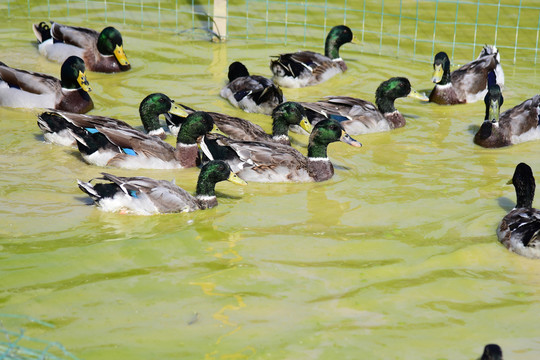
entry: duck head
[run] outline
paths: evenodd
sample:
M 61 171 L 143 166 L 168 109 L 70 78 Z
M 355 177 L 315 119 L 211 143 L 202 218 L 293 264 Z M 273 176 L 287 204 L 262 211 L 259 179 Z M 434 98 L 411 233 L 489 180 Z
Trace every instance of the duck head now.
M 80 88 L 87 92 L 93 91 L 92 90 L 86 77 L 86 70 L 84 61 L 80 57 L 74 56 L 69 56 L 64 62 L 61 68 L 61 84 L 62 88 L 69 89 L 78 89 Z
M 114 55 L 117 61 L 123 70 L 127 70 L 130 68 L 130 64 L 125 53 L 123 49 L 123 42 L 122 37 L 119 31 L 113 27 L 105 27 L 101 32 L 98 37 L 97 46 L 99 52 L 103 55 L 108 56 L 112 56 Z

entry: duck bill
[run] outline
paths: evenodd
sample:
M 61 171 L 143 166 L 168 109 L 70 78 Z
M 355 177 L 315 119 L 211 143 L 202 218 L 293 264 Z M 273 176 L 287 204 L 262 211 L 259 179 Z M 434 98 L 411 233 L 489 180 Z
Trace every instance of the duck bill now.
M 359 45 L 363 45 L 365 44 L 354 35 L 353 36 L 353 37 L 351 41 L 351 43 Z
M 434 66 L 434 70 L 432 78 L 432 82 L 435 83 L 439 83 L 442 79 L 444 72 L 443 68 L 441 64 L 437 64 L 435 65 Z
M 498 123 L 499 119 L 499 101 L 496 99 L 490 101 L 489 112 L 488 111 L 489 120 L 493 123 Z
M 312 131 L 312 127 L 307 118 L 308 117 L 303 117 L 300 122 L 300 127 L 306 131 L 309 135 Z
M 122 45 L 116 45 L 116 46 L 113 52 L 115 57 L 120 65 L 125 66 L 130 65 L 130 64 L 124 51 Z
M 425 95 L 413 89 L 412 89 L 410 93 L 406 96 L 409 97 L 418 99 L 422 101 L 429 101 L 429 98 Z
M 177 115 L 177 116 L 185 118 L 186 117 L 189 115 L 184 108 L 183 108 L 179 106 L 175 103 L 174 102 L 171 104 L 171 108 L 168 112 L 171 114 Z
M 345 143 L 354 147 L 362 147 L 362 144 L 356 140 L 354 139 L 348 134 L 344 131 L 342 131 L 342 135 L 340 139 L 340 141 Z
M 242 179 L 235 174 L 236 173 L 231 172 L 227 180 L 235 184 L 244 186 L 247 185 L 247 182 Z
M 86 77 L 86 76 L 85 72 L 79 71 L 79 74 L 77 78 L 77 81 L 80 86 L 83 90 L 87 92 L 91 92 L 92 90 Z

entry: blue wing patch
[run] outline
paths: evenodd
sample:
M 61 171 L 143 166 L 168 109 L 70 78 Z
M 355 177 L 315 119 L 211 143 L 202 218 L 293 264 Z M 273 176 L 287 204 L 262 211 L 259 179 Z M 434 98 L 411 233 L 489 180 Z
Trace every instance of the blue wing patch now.
M 129 194 L 131 197 L 138 198 L 137 192 L 134 190 L 129 190 Z
M 133 156 L 137 156 L 137 154 L 133 149 L 127 148 L 123 148 L 121 149 L 125 154 Z
M 350 119 L 344 116 L 332 114 L 330 114 L 330 119 L 333 119 L 338 121 L 339 122 L 346 121 Z
M 85 131 L 86 129 L 89 133 L 94 134 L 99 132 L 97 129 L 93 128 L 85 128 Z

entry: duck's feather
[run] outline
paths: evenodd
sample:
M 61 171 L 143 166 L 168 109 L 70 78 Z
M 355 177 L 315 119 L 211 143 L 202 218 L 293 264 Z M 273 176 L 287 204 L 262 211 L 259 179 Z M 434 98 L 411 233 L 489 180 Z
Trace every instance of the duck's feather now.
M 499 122 L 495 124 L 483 124 L 481 128 L 474 137 L 474 142 L 481 146 L 491 148 L 502 147 L 520 143 L 522 142 L 540 139 L 540 130 L 539 126 L 540 118 L 540 94 L 535 96 L 512 108 L 502 113 L 499 118 Z M 489 134 L 481 134 L 484 127 L 489 128 Z
M 326 118 L 331 118 L 337 120 L 349 134 L 353 135 L 376 132 L 385 131 L 398 127 L 393 123 L 388 121 L 386 117 L 381 113 L 373 103 L 361 99 L 344 96 L 328 96 L 323 100 L 311 103 L 301 103 L 307 110 L 308 118 L 313 125 Z
M 333 176 L 333 167 L 329 161 L 325 158 L 325 169 L 318 169 L 321 173 L 314 173 L 309 160 L 297 150 L 289 146 L 277 143 L 242 141 L 233 140 L 218 134 L 208 134 L 201 144 L 201 148 L 210 159 L 218 159 L 225 160 L 230 166 L 233 172 L 237 173 L 241 178 L 247 181 L 264 182 L 302 182 L 323 181 Z M 327 177 L 328 163 L 331 168 L 331 174 Z M 323 174 L 322 170 L 327 170 Z
M 85 192 L 93 198 L 96 203 L 105 211 L 127 211 L 146 215 L 160 213 L 189 212 L 201 209 L 201 205 L 197 198 L 193 196 L 183 189 L 171 182 L 163 180 L 157 180 L 145 177 L 118 177 L 107 173 L 103 173 L 103 180 L 107 180 L 116 185 L 113 187 L 99 184 L 93 185 L 88 182 L 78 181 L 79 187 Z
M 300 51 L 295 53 L 282 54 L 278 56 L 276 60 L 272 60 L 270 67 L 274 75 L 273 79 L 279 86 L 294 88 L 309 86 L 318 84 L 325 81 L 339 73 L 346 71 L 347 67 L 345 63 L 342 59 L 333 59 L 318 53 L 311 51 Z
M 250 113 L 261 113 L 270 115 L 275 107 L 284 101 L 282 92 L 270 79 L 260 76 L 254 75 L 238 77 L 223 87 L 220 94 L 223 98 L 228 99 L 232 105 Z
M 532 258 L 540 258 L 540 211 L 533 208 L 516 208 L 504 217 L 497 230 L 497 234 L 500 242 L 510 250 L 520 255 Z

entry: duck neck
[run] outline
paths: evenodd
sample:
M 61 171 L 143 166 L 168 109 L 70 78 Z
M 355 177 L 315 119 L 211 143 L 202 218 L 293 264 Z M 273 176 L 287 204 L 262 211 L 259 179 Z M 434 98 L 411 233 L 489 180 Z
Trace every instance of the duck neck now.
M 159 121 L 159 115 L 151 111 L 146 104 L 141 104 L 139 111 L 141 121 L 146 132 L 150 133 L 157 130 L 161 128 Z
M 340 57 L 339 54 L 339 48 L 341 45 L 338 41 L 338 37 L 329 36 L 326 38 L 325 45 L 325 56 L 326 56 L 332 59 L 336 59 Z
M 533 199 L 534 197 L 535 188 L 534 185 L 531 189 L 531 187 L 516 187 L 516 195 L 517 199 L 516 208 L 532 208 Z
M 376 94 L 376 103 L 379 110 L 383 114 L 395 112 L 396 110 L 395 106 L 394 105 L 395 99 L 389 97 L 385 94 Z
M 288 138 L 288 134 L 289 128 L 287 123 L 280 117 L 278 117 L 273 120 L 272 131 L 273 138 L 274 137 L 284 137 Z
M 212 181 L 206 176 L 205 177 L 204 174 L 199 177 L 197 184 L 196 191 L 196 196 L 200 198 L 207 198 L 214 197 L 216 196 L 215 191 L 215 187 L 216 183 Z
M 328 144 L 319 143 L 314 141 L 312 143 L 311 140 L 308 146 L 308 158 L 327 158 L 327 150 Z
M 443 64 L 443 74 L 441 80 L 437 85 L 446 85 L 450 83 L 451 83 L 451 78 L 450 65 L 449 61 L 448 61 Z

